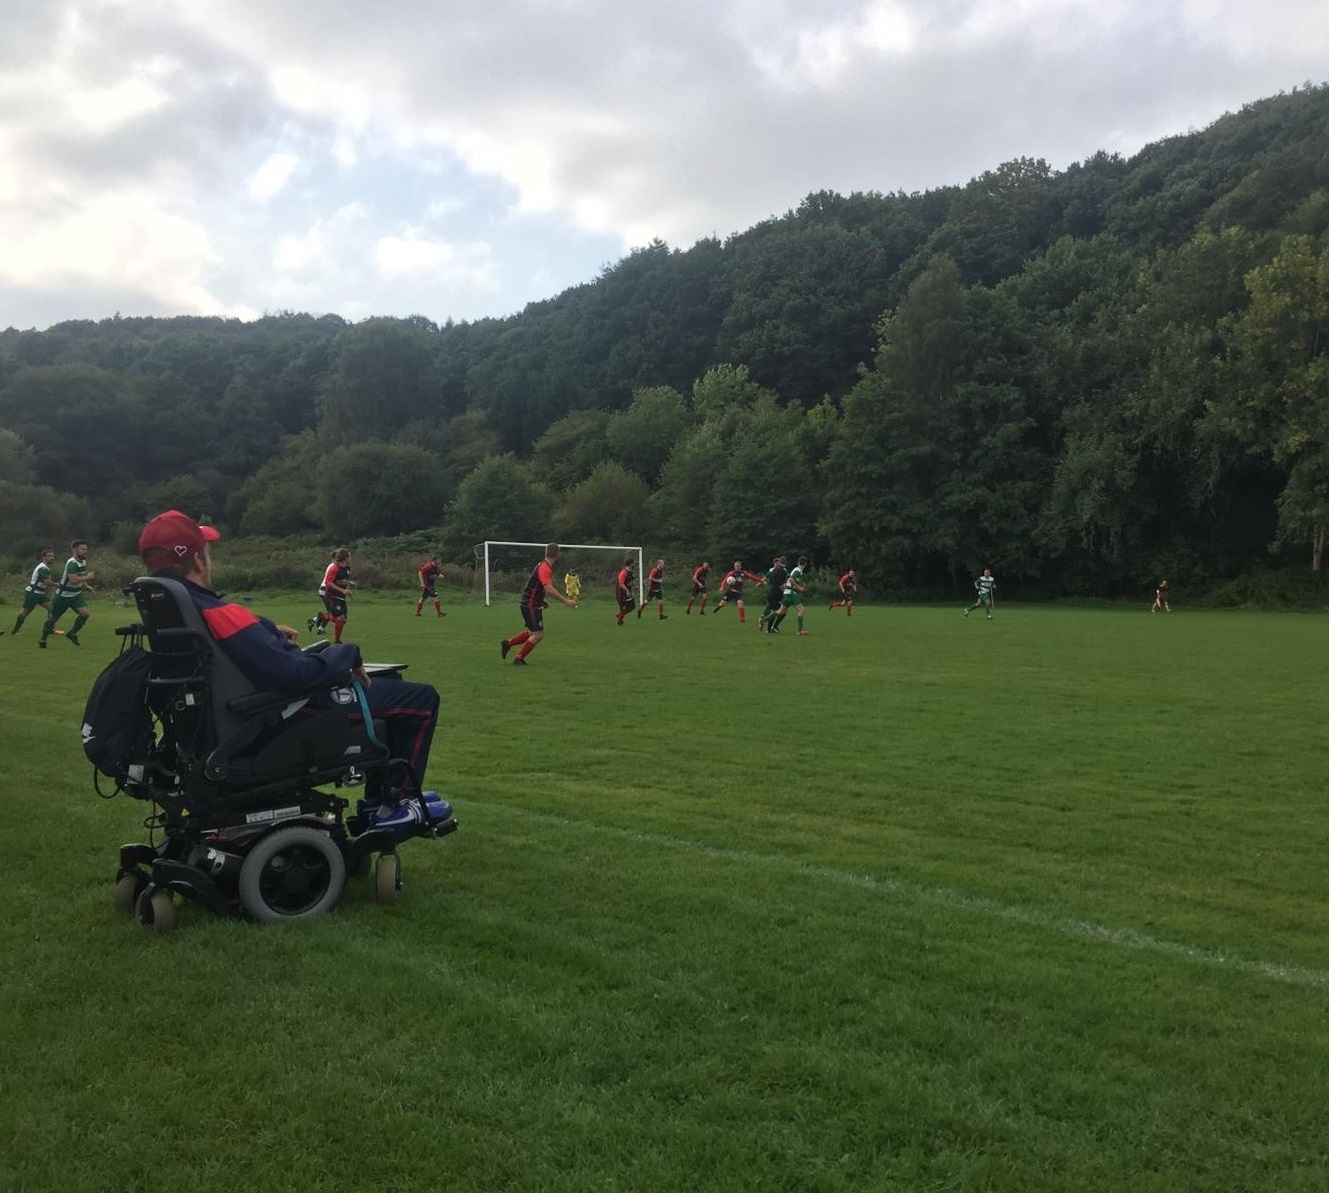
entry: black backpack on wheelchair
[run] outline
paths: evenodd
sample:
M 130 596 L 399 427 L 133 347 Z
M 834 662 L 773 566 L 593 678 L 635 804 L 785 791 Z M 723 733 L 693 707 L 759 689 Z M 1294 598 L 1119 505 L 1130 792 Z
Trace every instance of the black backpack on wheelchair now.
M 348 875 L 373 875 L 377 900 L 391 902 L 401 885 L 397 846 L 410 836 L 446 836 L 458 827 L 449 806 L 432 792 L 411 794 L 421 804 L 419 821 L 404 830 L 375 829 L 373 814 L 389 790 L 410 785 L 410 766 L 387 755 L 383 722 L 303 707 L 319 690 L 299 696 L 258 690 L 216 644 L 184 585 L 169 577 L 142 577 L 124 590 L 135 599 L 141 621 L 116 630 L 133 648 L 147 648 L 146 702 L 152 727 L 114 773 L 119 791 L 154 806 L 146 821 L 152 840 L 122 846 L 116 880 L 116 905 L 160 932 L 175 926 L 175 895 L 187 897 L 222 916 L 243 915 L 265 922 L 324 913 L 338 901 Z M 371 674 L 396 676 L 404 664 L 368 665 Z M 351 802 L 336 790 L 362 791 L 355 813 L 345 815 Z M 358 696 L 353 687 L 339 694 L 350 706 Z

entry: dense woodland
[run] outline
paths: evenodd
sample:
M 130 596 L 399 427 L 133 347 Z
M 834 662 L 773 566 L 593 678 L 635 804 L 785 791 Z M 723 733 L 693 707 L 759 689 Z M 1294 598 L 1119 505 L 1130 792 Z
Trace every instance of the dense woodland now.
M 96 541 L 125 540 L 146 514 L 171 505 L 211 518 L 232 534 L 295 534 L 334 540 L 424 532 L 459 562 L 484 538 L 628 542 L 717 562 L 801 551 L 832 567 L 854 566 L 875 595 L 946 594 L 990 564 L 1008 589 L 1038 595 L 1134 593 L 1164 575 L 1193 589 L 1272 569 L 1318 577 L 1329 516 L 1329 86 L 1258 101 L 1210 126 L 1153 144 L 1129 159 L 1102 152 L 1059 173 L 1037 159 L 1008 162 L 965 184 L 921 193 L 812 194 L 786 215 L 680 252 L 657 242 L 605 268 L 598 278 L 507 318 L 438 326 L 425 318 L 363 320 L 282 312 L 251 322 L 211 318 L 112 318 L 0 333 L 0 552 L 14 560 L 78 534 Z

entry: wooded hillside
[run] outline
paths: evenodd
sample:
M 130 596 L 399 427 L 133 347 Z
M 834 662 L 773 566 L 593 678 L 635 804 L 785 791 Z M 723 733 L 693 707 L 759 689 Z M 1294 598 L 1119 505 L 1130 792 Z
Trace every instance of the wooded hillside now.
M 718 561 L 789 551 L 858 571 L 873 592 L 948 592 L 986 564 L 1027 592 L 1121 594 L 1159 579 L 1204 586 L 1271 566 L 1319 572 L 1329 516 L 1329 87 L 1310 87 L 1263 101 L 1127 158 L 1101 153 L 1060 172 L 1027 158 L 998 166 L 967 184 L 922 193 L 812 194 L 787 215 L 680 252 L 658 242 L 628 255 L 589 282 L 507 318 L 438 326 L 427 320 L 274 314 L 259 320 L 115 318 L 0 333 L 0 553 L 14 560 L 74 536 L 111 539 L 167 505 L 212 517 L 233 534 L 318 534 L 337 541 L 433 528 L 445 551 L 462 561 L 482 538 L 630 541 Z

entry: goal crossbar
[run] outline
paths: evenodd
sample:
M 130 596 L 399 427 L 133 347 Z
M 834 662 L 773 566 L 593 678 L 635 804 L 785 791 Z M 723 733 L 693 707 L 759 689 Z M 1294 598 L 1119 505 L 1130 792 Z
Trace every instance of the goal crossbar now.
M 491 547 L 533 548 L 541 553 L 541 559 L 548 542 L 521 542 L 501 540 L 486 540 L 475 547 L 477 561 L 483 558 L 483 565 L 486 607 L 491 604 Z M 564 543 L 559 545 L 561 551 L 588 550 L 618 552 L 620 557 L 626 553 L 635 553 L 637 560 L 636 576 L 638 589 L 637 601 L 639 605 L 644 603 L 644 559 L 642 546 L 626 545 Z

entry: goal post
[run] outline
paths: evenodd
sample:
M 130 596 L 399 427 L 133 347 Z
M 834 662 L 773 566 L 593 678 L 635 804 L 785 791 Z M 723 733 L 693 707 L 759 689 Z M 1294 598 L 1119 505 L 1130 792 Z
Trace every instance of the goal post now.
M 474 547 L 477 570 L 484 576 L 484 603 L 491 606 L 494 595 L 494 578 L 497 573 L 512 570 L 520 572 L 524 578 L 542 557 L 547 543 L 522 542 L 502 540 L 486 540 Z M 644 554 L 641 545 L 571 544 L 560 544 L 560 572 L 554 579 L 561 586 L 561 575 L 571 568 L 575 570 L 579 562 L 575 556 L 583 552 L 602 554 L 607 553 L 603 562 L 616 573 L 626 555 L 636 555 L 637 605 L 644 603 Z M 510 569 L 502 565 L 511 562 L 518 565 Z M 511 548 L 521 550 L 520 556 Z

